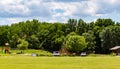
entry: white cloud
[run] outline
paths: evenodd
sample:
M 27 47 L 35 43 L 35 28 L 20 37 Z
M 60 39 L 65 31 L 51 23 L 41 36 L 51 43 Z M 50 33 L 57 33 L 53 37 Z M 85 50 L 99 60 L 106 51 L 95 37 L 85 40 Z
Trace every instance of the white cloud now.
M 0 10 L 3 10 L 1 11 L 0 12 L 0 17 L 5 20 L 10 22 L 10 23 L 18 21 L 16 20 L 20 21 L 28 19 L 37 18 L 40 20 L 45 21 L 54 21 L 58 22 L 56 21 L 64 22 L 68 20 L 68 18 L 83 18 L 83 19 L 91 17 L 90 18 L 90 19 L 94 18 L 95 19 L 98 17 L 107 17 L 107 15 L 109 19 L 110 14 L 112 17 L 112 14 L 110 13 L 120 14 L 120 7 L 119 9 L 120 4 L 119 0 L 70 0 L 72 1 L 68 0 L 0 0 Z M 13 20 L 8 19 L 8 18 L 12 18 Z M 4 22 L 6 21 L 2 21 L 0 22 Z
M 52 7 L 51 5 L 52 10 L 59 9 L 63 10 L 64 12 L 63 13 L 59 13 L 57 12 L 53 14 L 53 16 L 57 16 L 70 17 L 76 17 L 81 16 L 82 17 L 91 16 L 95 16 L 96 14 L 97 9 L 98 11 L 97 5 L 92 2 L 84 1 L 86 2 L 75 2 L 71 3 L 73 2 L 68 3 L 60 2 L 53 2 L 51 3 Z
M 5 18 L 0 18 L 0 25 L 11 25 L 13 23 L 18 23 L 19 21 L 23 21 L 23 19 L 21 18 L 7 18 L 3 19 Z
M 1 11 L 0 12 L 1 15 L 0 16 L 3 17 L 24 17 L 39 16 L 43 16 L 50 15 L 50 11 L 46 4 L 44 3 L 40 0 L 19 0 L 21 1 L 15 0 L 7 0 L 3 1 L 4 0 L 0 1 L 0 10 L 3 10 Z
M 28 7 L 24 6 L 26 5 L 21 4 L 22 0 L 15 0 L 17 1 L 13 0 L 1 0 L 0 3 L 0 10 L 3 10 L 1 11 L 0 12 L 0 16 L 3 17 L 10 17 L 14 16 L 12 17 L 20 16 L 24 16 L 29 14 L 30 10 L 29 11 Z
M 110 0 L 108 1 L 106 0 L 106 3 L 108 3 L 112 5 L 119 4 L 119 0 Z

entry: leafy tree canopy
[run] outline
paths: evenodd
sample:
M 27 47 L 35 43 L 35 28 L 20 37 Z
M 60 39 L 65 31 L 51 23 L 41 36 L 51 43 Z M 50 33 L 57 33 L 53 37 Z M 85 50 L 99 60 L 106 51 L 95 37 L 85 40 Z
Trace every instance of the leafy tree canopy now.
M 73 32 L 69 34 L 68 34 L 66 38 L 66 42 L 64 43 L 66 43 L 66 47 L 69 51 L 79 53 L 84 50 L 87 46 L 87 44 L 84 37 L 82 36 L 80 36 L 76 34 Z

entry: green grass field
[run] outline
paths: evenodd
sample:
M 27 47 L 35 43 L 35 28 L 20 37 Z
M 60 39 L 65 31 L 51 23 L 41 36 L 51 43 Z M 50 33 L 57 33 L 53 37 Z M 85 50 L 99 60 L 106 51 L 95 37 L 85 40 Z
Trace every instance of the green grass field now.
M 120 57 L 39 57 L 23 56 L 0 56 L 0 69 L 120 69 Z

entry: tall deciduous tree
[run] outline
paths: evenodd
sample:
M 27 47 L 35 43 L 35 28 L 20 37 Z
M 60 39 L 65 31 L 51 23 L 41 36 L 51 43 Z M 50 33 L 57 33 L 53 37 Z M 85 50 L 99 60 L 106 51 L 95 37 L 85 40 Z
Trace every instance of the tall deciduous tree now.
M 96 48 L 95 43 L 96 45 L 94 33 L 93 31 L 88 31 L 87 33 L 83 33 L 82 36 L 84 36 L 86 40 L 87 44 L 86 52 L 87 51 L 89 53 L 93 53 L 95 50 L 95 46 Z
M 76 31 L 79 35 L 82 35 L 82 33 L 86 32 L 86 23 L 81 19 L 79 19 Z
M 77 35 L 77 34 L 73 32 L 69 34 L 68 34 L 66 38 L 66 43 L 65 41 L 66 47 L 67 49 L 72 52 L 79 53 L 84 50 L 87 46 L 87 44 L 84 37 L 82 36 Z
M 75 19 L 69 19 L 68 22 L 68 26 L 67 24 L 68 28 L 69 33 L 70 32 L 74 32 L 76 29 L 77 24 L 77 20 Z
M 112 25 L 114 25 L 116 23 L 110 19 L 100 19 L 100 18 L 96 20 L 95 25 L 97 26 L 104 27 L 102 26 L 106 27 Z
M 104 51 L 104 53 L 110 53 L 109 49 L 112 47 L 117 46 L 115 45 L 120 45 L 120 26 L 109 26 L 111 27 L 106 27 L 105 30 L 104 28 L 100 34 L 101 39 L 102 43 L 102 48 Z

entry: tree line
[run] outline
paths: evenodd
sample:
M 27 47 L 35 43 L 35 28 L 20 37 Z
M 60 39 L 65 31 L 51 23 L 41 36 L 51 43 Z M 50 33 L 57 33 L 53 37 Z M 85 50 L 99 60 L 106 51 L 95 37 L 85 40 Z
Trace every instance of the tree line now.
M 4 25 L 0 26 L 0 46 L 5 46 L 3 45 L 7 42 L 9 43 L 11 48 L 18 48 L 25 45 L 27 47 L 25 48 L 34 49 L 41 49 L 46 50 L 51 52 L 54 51 L 60 50 L 62 46 L 66 46 L 66 47 L 69 51 L 78 53 L 84 51 L 88 52 L 89 53 L 102 53 L 106 54 L 112 52 L 109 50 L 112 46 L 113 47 L 117 45 L 120 45 L 120 23 L 118 22 L 116 22 L 111 19 L 103 19 L 99 18 L 94 22 L 90 22 L 88 23 L 81 19 L 77 20 L 78 19 L 69 19 L 67 23 L 63 23 L 55 22 L 57 23 L 41 22 L 37 21 L 39 20 L 33 19 L 32 21 L 28 20 L 24 22 L 15 23 L 10 25 Z M 23 48 L 24 50 L 24 47 Z

